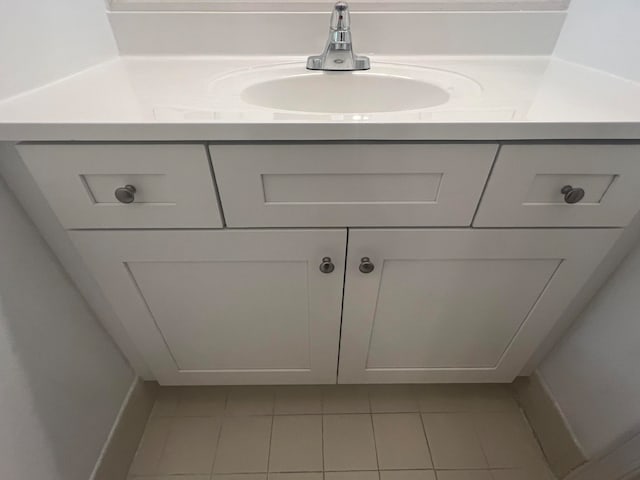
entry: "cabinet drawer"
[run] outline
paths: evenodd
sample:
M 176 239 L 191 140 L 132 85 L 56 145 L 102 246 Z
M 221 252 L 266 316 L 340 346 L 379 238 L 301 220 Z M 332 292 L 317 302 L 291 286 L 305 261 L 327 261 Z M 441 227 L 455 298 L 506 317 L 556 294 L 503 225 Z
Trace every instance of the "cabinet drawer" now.
M 251 145 L 211 145 L 210 150 L 227 222 L 230 227 L 273 226 L 412 226 L 416 225 L 459 226 L 470 225 L 497 148 L 495 144 L 316 144 L 278 145 L 255 144 Z
M 64 227 L 71 229 L 96 228 L 216 227 L 222 226 L 218 203 L 205 147 L 200 145 L 105 145 L 24 144 L 17 146 L 21 156 Z M 125 201 L 131 199 L 132 203 L 121 203 L 115 196 L 116 189 L 132 185 L 131 193 L 120 190 Z
M 501 148 L 474 223 L 478 227 L 531 226 L 570 227 L 595 226 L 608 227 L 627 226 L 640 207 L 640 145 L 506 145 Z

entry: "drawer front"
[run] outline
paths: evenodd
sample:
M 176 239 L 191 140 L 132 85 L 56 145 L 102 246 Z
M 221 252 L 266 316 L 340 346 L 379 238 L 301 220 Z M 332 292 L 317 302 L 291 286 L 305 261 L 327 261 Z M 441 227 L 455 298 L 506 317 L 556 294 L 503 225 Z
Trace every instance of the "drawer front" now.
M 64 227 L 70 229 L 98 228 L 222 227 L 221 216 L 205 147 L 201 145 L 103 145 L 26 144 L 17 146 L 21 156 Z M 120 190 L 121 198 L 132 203 L 122 203 L 116 198 L 115 191 L 131 185 L 135 191 Z
M 534 227 L 585 227 L 589 226 L 612 227 L 627 226 L 640 207 L 640 145 L 506 145 L 501 148 L 474 222 L 474 226 L 485 227 L 529 226 Z
M 275 145 L 256 144 L 252 145 L 211 145 L 210 150 L 227 222 L 230 227 L 275 226 L 460 226 L 470 225 L 497 149 L 495 144 L 436 145 L 414 144 L 335 144 Z

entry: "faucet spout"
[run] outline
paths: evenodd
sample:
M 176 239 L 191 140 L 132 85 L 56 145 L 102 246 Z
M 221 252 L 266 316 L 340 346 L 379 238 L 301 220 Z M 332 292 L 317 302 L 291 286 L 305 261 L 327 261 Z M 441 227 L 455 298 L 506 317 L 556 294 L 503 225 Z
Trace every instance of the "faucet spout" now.
M 307 64 L 307 69 L 314 70 L 337 71 L 343 71 L 366 70 L 370 68 L 370 61 L 368 57 L 355 55 L 352 48 L 352 43 L 350 27 L 350 15 L 348 3 L 339 0 L 334 6 L 331 16 L 329 38 L 322 54 L 308 57 Z

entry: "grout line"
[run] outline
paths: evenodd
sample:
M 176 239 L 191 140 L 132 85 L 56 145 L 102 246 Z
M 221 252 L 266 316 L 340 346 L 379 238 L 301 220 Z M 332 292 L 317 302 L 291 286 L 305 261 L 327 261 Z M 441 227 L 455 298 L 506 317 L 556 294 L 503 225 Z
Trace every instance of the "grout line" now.
M 477 440 L 481 448 L 487 467 L 487 470 L 491 468 L 487 454 L 485 450 L 484 442 L 482 440 L 479 430 L 477 420 L 478 414 L 484 412 L 479 412 L 473 413 L 466 413 L 471 417 L 472 423 L 472 427 Z
M 270 461 L 271 449 L 273 440 L 274 422 L 275 417 L 273 414 L 271 417 L 271 423 L 269 441 L 268 451 L 267 462 L 267 476 L 270 471 Z
M 218 454 L 218 451 L 222 434 L 223 425 L 225 421 L 226 417 L 225 413 L 226 413 L 227 406 L 230 389 L 226 388 L 224 390 L 224 405 L 221 413 L 219 416 L 219 420 L 220 422 L 213 459 L 211 470 L 209 477 L 212 480 L 214 475 L 214 469 Z
M 326 467 L 325 464 L 325 459 L 324 444 L 325 446 L 324 439 L 324 415 L 322 415 L 321 420 L 321 452 L 322 460 L 323 476 L 323 480 L 324 480 L 324 472 Z M 322 403 L 321 406 L 322 408 Z
M 373 420 L 373 414 L 369 413 L 372 429 L 373 438 L 374 442 L 374 447 L 376 459 L 376 462 L 378 473 L 380 469 L 380 465 L 378 453 L 377 442 L 375 432 L 375 428 Z M 369 398 L 369 402 L 370 404 L 370 400 Z
M 211 467 L 210 478 L 213 479 L 215 464 L 217 459 L 219 447 L 220 447 L 220 442 L 222 434 L 223 426 L 224 423 L 226 418 L 224 415 L 224 410 L 223 413 L 221 417 L 220 418 L 220 424 L 217 437 L 215 450 L 214 452 L 213 461 Z M 226 399 L 225 401 L 225 409 L 226 407 Z
M 158 469 L 163 458 L 164 457 L 168 441 L 173 429 L 174 423 L 178 417 L 164 417 L 168 419 L 168 425 L 166 434 L 164 437 L 162 444 L 161 452 L 156 461 L 153 468 L 155 476 L 159 474 Z
M 430 460 L 431 466 L 431 468 L 435 471 L 436 468 L 435 465 L 431 448 L 429 440 L 424 423 L 423 416 L 422 412 L 418 412 L 420 422 L 426 442 Z M 437 477 L 437 472 L 436 475 Z

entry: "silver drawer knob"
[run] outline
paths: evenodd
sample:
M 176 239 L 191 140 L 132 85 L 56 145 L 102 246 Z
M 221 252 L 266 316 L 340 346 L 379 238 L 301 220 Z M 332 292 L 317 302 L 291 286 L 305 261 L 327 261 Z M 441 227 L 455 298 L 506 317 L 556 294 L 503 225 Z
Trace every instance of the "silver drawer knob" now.
M 323 257 L 321 265 L 320 263 L 319 269 L 322 273 L 327 274 L 331 273 L 335 270 L 335 266 L 332 262 L 332 259 L 329 257 Z
M 360 272 L 365 273 L 363 274 L 368 274 L 374 271 L 375 267 L 375 266 L 371 261 L 369 257 L 362 257 L 359 267 Z
M 132 185 L 125 185 L 124 187 L 120 187 L 116 189 L 114 193 L 116 198 L 120 203 L 127 204 L 133 203 L 135 199 L 136 188 Z
M 574 204 L 580 202 L 583 198 L 585 194 L 584 189 L 577 187 L 573 187 L 570 185 L 565 185 L 561 190 L 561 192 L 564 196 L 565 203 L 570 204 Z

